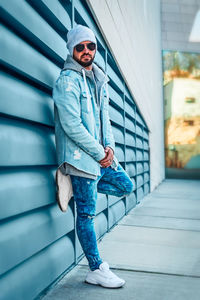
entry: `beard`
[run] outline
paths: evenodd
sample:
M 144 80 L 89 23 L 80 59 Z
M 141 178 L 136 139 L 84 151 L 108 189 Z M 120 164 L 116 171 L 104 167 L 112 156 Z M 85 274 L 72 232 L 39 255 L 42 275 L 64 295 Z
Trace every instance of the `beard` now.
M 78 63 L 84 67 L 87 67 L 91 65 L 94 59 L 95 58 L 88 55 L 84 55 L 82 56 L 81 57 L 81 58 L 86 57 L 91 58 L 89 60 L 85 62 L 80 59 L 80 60 L 75 57 L 73 57 Z

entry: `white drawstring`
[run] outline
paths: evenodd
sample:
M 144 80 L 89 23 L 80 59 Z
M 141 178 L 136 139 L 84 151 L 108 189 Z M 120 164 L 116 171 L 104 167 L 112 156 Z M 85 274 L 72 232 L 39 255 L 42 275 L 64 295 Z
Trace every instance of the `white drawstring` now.
M 108 84 L 107 83 L 105 84 L 106 96 L 109 104 L 109 97 Z
M 84 80 L 85 87 L 87 99 L 87 107 L 89 112 L 90 110 L 90 103 L 91 99 L 90 101 L 90 96 L 88 87 L 86 79 L 86 77 L 84 69 L 82 69 L 83 76 Z

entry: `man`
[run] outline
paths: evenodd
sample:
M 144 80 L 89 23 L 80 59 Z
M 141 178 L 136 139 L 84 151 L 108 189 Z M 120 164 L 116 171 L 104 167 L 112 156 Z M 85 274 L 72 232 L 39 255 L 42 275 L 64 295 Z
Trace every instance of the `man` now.
M 78 237 L 89 264 L 90 270 L 87 275 L 85 282 L 100 285 L 104 287 L 115 288 L 123 286 L 125 282 L 110 271 L 108 264 L 101 259 L 98 251 L 94 226 L 94 220 L 97 196 L 97 192 L 113 195 L 121 197 L 131 193 L 133 189 L 133 185 L 131 180 L 119 163 L 114 155 L 115 145 L 108 113 L 108 109 L 109 103 L 107 83 L 109 79 L 97 65 L 93 62 L 97 49 L 97 44 L 95 36 L 91 29 L 78 24 L 75 28 L 69 31 L 67 37 L 68 39 L 67 46 L 69 53 L 63 68 L 53 90 L 53 98 L 55 102 L 55 123 L 56 145 L 58 161 L 59 167 L 63 174 L 70 175 L 73 189 L 73 194 L 77 209 L 77 219 L 76 224 Z

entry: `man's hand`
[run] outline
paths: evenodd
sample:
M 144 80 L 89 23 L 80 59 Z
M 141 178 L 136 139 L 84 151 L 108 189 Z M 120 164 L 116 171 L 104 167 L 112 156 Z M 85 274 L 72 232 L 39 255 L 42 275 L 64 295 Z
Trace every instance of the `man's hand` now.
M 112 163 L 113 162 L 114 154 L 113 150 L 109 147 L 105 147 L 104 152 L 105 150 L 105 157 L 100 161 L 99 162 L 101 166 L 105 168 L 109 167 Z

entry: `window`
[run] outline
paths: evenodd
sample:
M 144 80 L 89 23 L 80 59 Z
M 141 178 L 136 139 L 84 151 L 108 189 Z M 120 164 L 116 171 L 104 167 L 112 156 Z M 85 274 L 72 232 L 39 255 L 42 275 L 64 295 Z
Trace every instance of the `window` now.
M 186 103 L 195 103 L 195 100 L 197 100 L 193 97 L 186 97 L 185 100 Z

